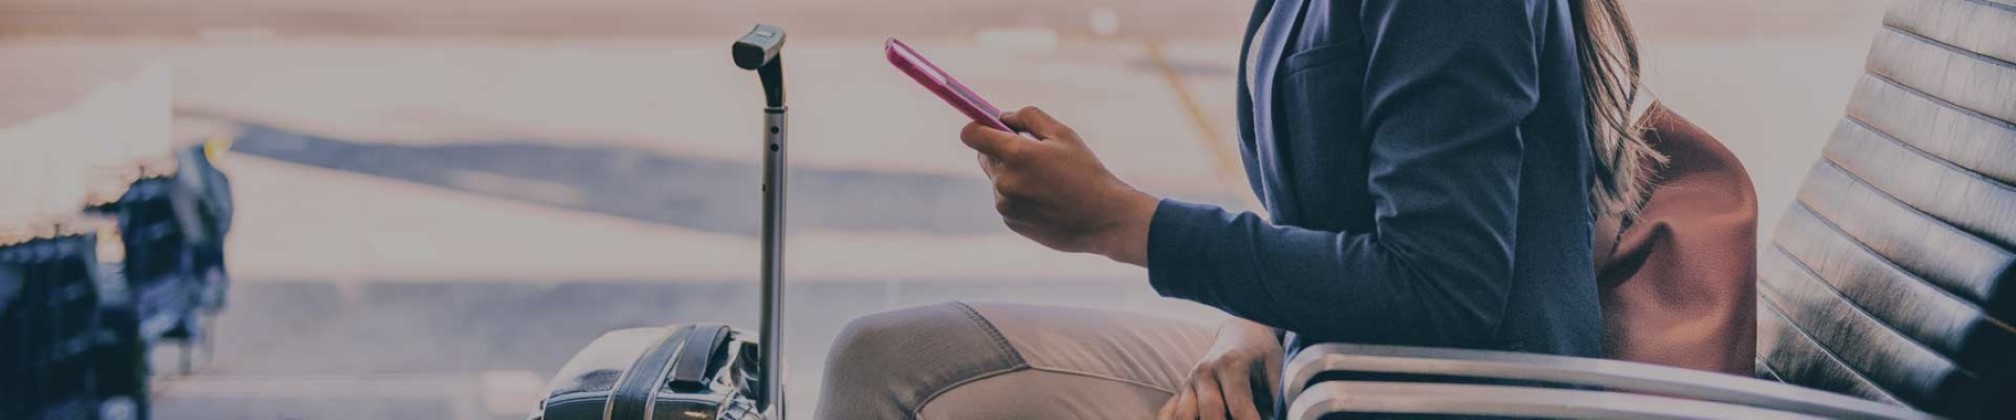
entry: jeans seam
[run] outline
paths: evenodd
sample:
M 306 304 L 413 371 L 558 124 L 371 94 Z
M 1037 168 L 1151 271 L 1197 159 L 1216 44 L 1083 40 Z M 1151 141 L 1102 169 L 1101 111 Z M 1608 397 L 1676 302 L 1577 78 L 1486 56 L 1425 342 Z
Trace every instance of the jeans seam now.
M 971 383 L 1007 374 L 1030 369 L 1027 364 L 1018 364 L 1007 368 L 985 372 L 963 380 L 941 387 L 919 402 L 911 411 L 910 415 L 912 419 L 922 419 L 922 410 L 937 398 L 950 391 Z
M 1112 376 L 1066 369 L 1046 368 L 1023 364 L 1014 367 L 987 372 L 941 388 L 919 404 L 911 413 L 911 418 L 922 420 L 922 410 L 938 397 L 950 391 L 972 383 L 1008 374 L 1024 371 L 1044 372 L 1083 377 L 1110 381 L 1140 387 L 1174 396 L 1176 392 L 1172 390 L 1138 381 L 1124 379 Z
M 966 303 L 950 302 L 969 319 L 977 324 L 988 334 L 998 351 L 1008 356 L 1011 362 L 1009 367 L 984 372 L 939 388 L 919 401 L 911 411 L 910 416 L 914 419 L 922 419 L 922 410 L 938 397 L 949 391 L 973 382 L 1032 368 L 1022 356 L 991 322 Z
M 951 302 L 968 318 L 981 326 L 981 329 L 987 333 L 999 351 L 1011 357 L 1015 365 L 1022 366 L 1029 366 L 1027 362 L 998 329 L 988 320 L 965 302 Z
M 1177 391 L 1151 384 L 1144 381 L 1122 378 L 1114 375 L 1097 373 L 1070 369 L 1043 367 L 1031 365 L 1028 369 L 1040 371 L 1099 379 L 1128 384 L 1137 386 L 1174 395 Z

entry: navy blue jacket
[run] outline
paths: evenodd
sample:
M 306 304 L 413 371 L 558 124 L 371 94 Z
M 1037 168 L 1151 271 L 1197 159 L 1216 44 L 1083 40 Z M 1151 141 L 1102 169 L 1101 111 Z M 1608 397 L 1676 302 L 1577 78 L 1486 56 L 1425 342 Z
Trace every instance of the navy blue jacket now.
M 1351 342 L 1509 350 L 1598 357 L 1601 325 L 1591 254 L 1590 166 L 1581 76 L 1567 0 L 1260 0 L 1249 28 L 1240 74 L 1241 148 L 1249 181 L 1273 219 L 1175 200 L 1163 200 L 1154 214 L 1148 241 L 1148 266 L 1152 284 L 1162 295 L 1198 301 L 1241 317 L 1292 332 L 1297 343 Z

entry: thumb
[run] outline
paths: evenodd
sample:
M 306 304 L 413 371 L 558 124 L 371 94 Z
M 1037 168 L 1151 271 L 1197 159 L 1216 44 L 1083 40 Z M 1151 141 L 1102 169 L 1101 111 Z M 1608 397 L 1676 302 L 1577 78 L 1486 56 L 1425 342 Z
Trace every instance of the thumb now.
M 960 138 L 967 146 L 983 154 L 995 159 L 1005 159 L 1019 150 L 1019 142 L 1026 141 L 1022 137 L 977 123 L 968 123 L 961 131 Z
M 1001 119 L 1008 126 L 1017 130 L 1027 132 L 1042 140 L 1058 140 L 1077 141 L 1077 137 L 1072 129 L 1037 107 L 1029 106 L 1003 115 Z

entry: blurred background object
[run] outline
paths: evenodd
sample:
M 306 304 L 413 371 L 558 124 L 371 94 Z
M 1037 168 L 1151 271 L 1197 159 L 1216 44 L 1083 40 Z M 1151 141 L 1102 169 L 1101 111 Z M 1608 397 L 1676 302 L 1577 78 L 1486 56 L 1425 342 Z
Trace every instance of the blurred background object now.
M 151 374 L 165 369 L 149 364 L 149 351 L 161 343 L 177 342 L 182 350 L 179 373 L 190 374 L 194 347 L 209 344 L 211 317 L 222 311 L 228 283 L 223 246 L 232 211 L 227 177 L 209 163 L 217 147 L 198 145 L 183 148 L 163 167 L 142 167 L 119 172 L 129 176 L 111 201 L 84 203 L 52 221 L 10 221 L 11 232 L 0 236 L 0 337 L 7 338 L 0 350 L 0 417 L 30 419 L 149 419 Z
M 90 181 L 86 169 L 27 170 L 115 150 L 165 150 L 219 137 L 234 141 L 232 157 L 217 163 L 231 175 L 237 209 L 229 244 L 230 308 L 218 318 L 214 358 L 191 373 L 156 379 L 152 412 L 163 418 L 523 418 L 544 379 L 579 346 L 610 329 L 715 320 L 753 327 L 755 294 L 758 144 L 749 139 L 760 97 L 719 46 L 758 20 L 792 28 L 796 141 L 792 219 L 791 395 L 809 410 L 828 341 L 848 318 L 880 310 L 952 299 L 1017 301 L 1130 309 L 1203 321 L 1220 315 L 1195 305 L 1160 299 L 1146 286 L 1144 272 L 1096 257 L 1052 253 L 1001 228 L 970 152 L 954 138 L 963 120 L 879 60 L 882 39 L 900 36 L 1000 106 L 1040 105 L 1077 126 L 1117 174 L 1155 193 L 1252 209 L 1234 142 L 1234 65 L 1250 3 L 1223 0 L 835 1 L 445 0 L 0 0 L 0 62 L 9 63 L 0 105 L 0 203 L 74 209 Z M 1625 4 L 1643 34 L 1651 88 L 1660 100 L 1726 141 L 1754 175 L 1764 220 L 1776 220 L 1842 109 L 1887 2 L 1876 0 L 1632 0 Z M 168 129 L 166 139 L 86 133 L 20 135 L 59 110 L 92 108 L 98 90 L 154 80 L 173 114 L 108 115 L 81 125 L 108 130 Z

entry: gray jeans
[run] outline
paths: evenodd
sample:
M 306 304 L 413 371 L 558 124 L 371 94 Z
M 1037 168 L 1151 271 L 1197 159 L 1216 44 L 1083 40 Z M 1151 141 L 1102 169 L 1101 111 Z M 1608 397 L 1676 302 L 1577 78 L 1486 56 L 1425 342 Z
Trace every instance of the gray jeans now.
M 1169 319 L 1109 310 L 1006 304 L 953 302 L 879 313 L 854 320 L 839 336 L 830 355 L 816 418 L 823 419 L 1152 419 L 1212 343 L 1212 328 Z

